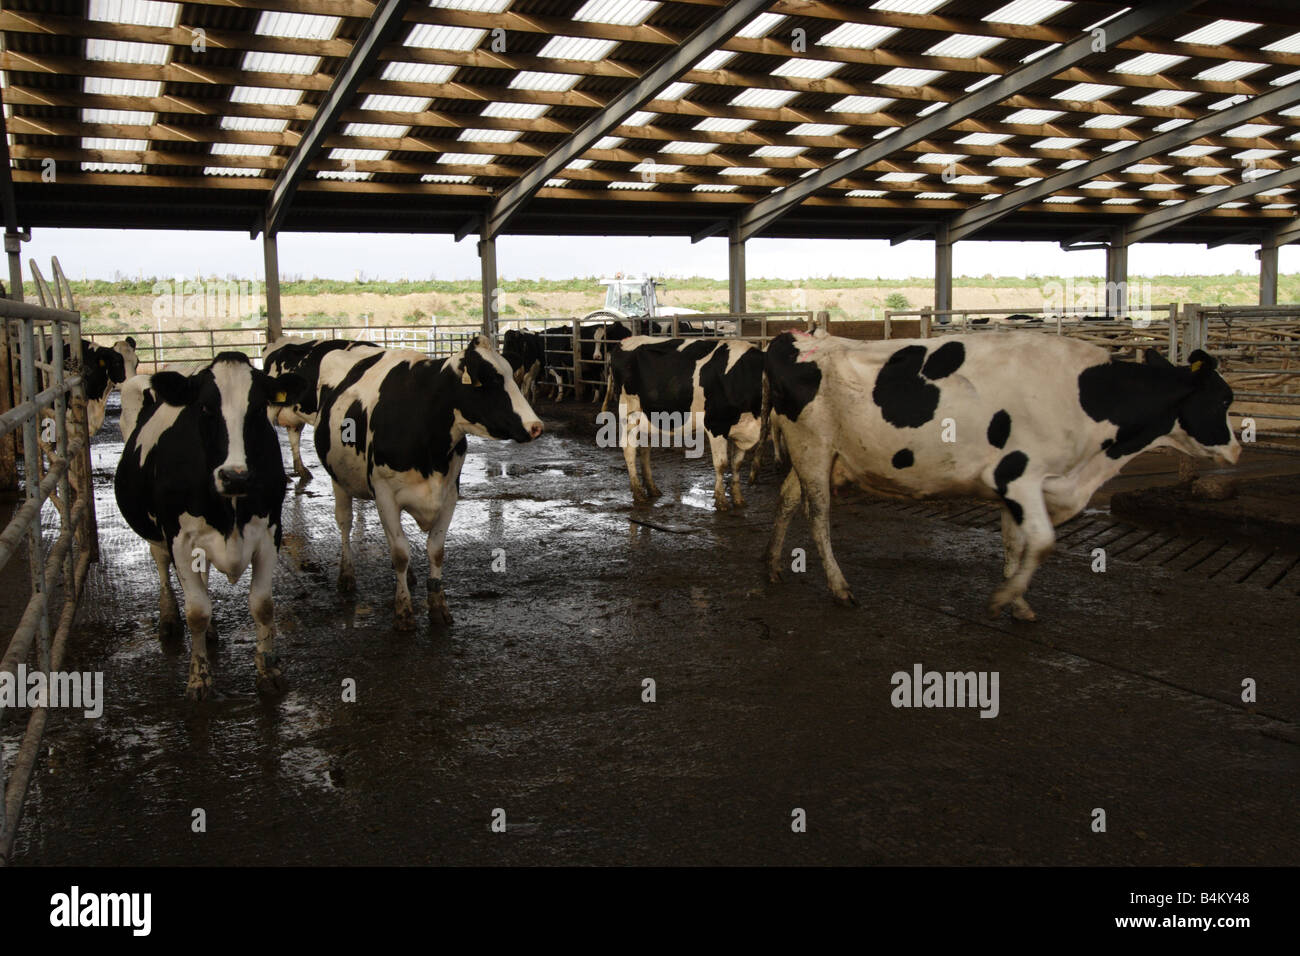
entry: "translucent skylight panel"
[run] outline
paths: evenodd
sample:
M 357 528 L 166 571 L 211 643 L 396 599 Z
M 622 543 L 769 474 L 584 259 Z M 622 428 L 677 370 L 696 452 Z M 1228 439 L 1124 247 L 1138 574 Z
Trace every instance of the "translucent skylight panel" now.
M 655 98 L 660 100 L 671 101 L 675 101 L 679 100 L 695 87 L 695 84 L 676 82 L 668 86 L 658 94 Z
M 262 105 L 274 105 L 287 106 L 298 105 L 303 95 L 303 91 L 294 89 L 283 89 L 264 87 L 234 86 L 232 90 L 230 100 L 234 102 Z
M 1223 132 L 1221 136 L 1231 138 L 1262 137 L 1282 128 L 1276 125 L 1253 123 L 1246 123 Z
M 1176 106 L 1200 94 L 1194 92 L 1172 90 L 1158 90 L 1134 100 L 1134 105 L 1157 107 Z
M 925 153 L 915 160 L 916 164 L 929 165 L 938 165 L 947 166 L 964 160 L 968 158 L 967 154 L 945 153 Z
M 949 36 L 925 50 L 925 55 L 971 58 L 977 57 L 1003 42 L 1002 38 L 957 33 Z
M 861 49 L 873 49 L 897 32 L 899 28 L 851 23 L 843 23 L 816 41 L 817 45 L 847 47 Z
M 571 18 L 577 21 L 603 23 L 627 26 L 639 26 L 662 5 L 652 0 L 588 0 Z
M 83 89 L 84 93 L 144 97 L 156 97 L 161 95 L 162 81 L 128 79 L 88 76 L 83 78 Z
M 202 175 L 209 176 L 256 178 L 262 176 L 263 170 L 258 168 L 219 166 L 204 166 Z
M 1263 149 L 1248 149 L 1232 154 L 1231 158 L 1238 161 L 1246 161 L 1253 160 L 1270 159 L 1281 154 L 1283 150 Z
M 768 13 L 762 13 L 755 17 L 737 31 L 736 35 L 745 38 L 760 38 L 766 36 L 769 32 L 787 18 L 783 15 Z
M 1155 75 L 1189 59 L 1185 56 L 1153 53 L 1145 53 L 1123 62 L 1112 68 L 1111 72 L 1139 75 Z
M 383 68 L 380 75 L 382 79 L 401 82 L 432 83 L 444 83 L 449 81 L 456 71 L 457 67 L 448 65 L 421 63 L 405 61 L 389 61 Z
M 509 87 L 513 89 L 535 90 L 557 92 L 568 91 L 582 79 L 581 75 L 531 71 L 520 71 L 510 80 Z
M 620 146 L 625 142 L 625 138 L 613 136 L 605 136 L 596 141 L 592 148 L 600 150 L 605 150 L 614 149 Z
M 827 137 L 837 135 L 845 130 L 848 126 L 835 124 L 803 123 L 795 126 L 789 131 L 790 135 L 818 137 Z
M 1131 205 L 1140 202 L 1137 198 L 1123 197 L 1114 197 L 1103 200 L 1103 205 Z
M 1062 162 L 1058 165 L 1058 169 L 1065 170 L 1071 169 L 1084 164 L 1086 160 L 1078 159 L 1074 159 Z
M 212 143 L 211 148 L 211 155 L 263 157 L 269 157 L 273 151 L 273 147 L 269 145 L 259 144 L 225 143 Z
M 636 190 L 643 191 L 653 189 L 655 184 L 651 182 L 637 181 L 616 181 L 608 184 L 606 189 L 615 190 Z
M 1064 111 L 1040 109 L 1020 109 L 1006 116 L 1003 122 L 1018 124 L 1031 124 L 1036 125 L 1048 123 L 1064 115 Z
M 1112 190 L 1119 187 L 1124 184 L 1118 182 L 1101 180 L 1095 180 L 1090 182 L 1082 184 L 1078 188 L 1086 190 Z
M 749 155 L 755 157 L 767 157 L 790 158 L 798 155 L 805 151 L 807 147 L 797 146 L 766 145 L 758 148 Z
M 884 190 L 857 189 L 847 191 L 846 196 L 853 198 L 880 198 L 889 194 Z
M 711 192 L 715 193 L 728 192 L 732 192 L 740 188 L 734 184 L 699 184 L 694 186 L 692 191 L 697 192 Z
M 1172 168 L 1171 166 L 1164 164 L 1139 163 L 1126 168 L 1122 171 L 1127 174 L 1143 174 L 1154 175 Z
M 1266 51 L 1295 54 L 1300 52 L 1300 33 L 1296 33 L 1281 40 L 1276 41 L 1261 48 Z
M 1231 167 L 1220 167 L 1207 166 L 1203 167 L 1192 167 L 1183 171 L 1183 175 L 1190 177 L 1206 177 L 1219 175 L 1233 171 Z
M 1156 132 L 1164 132 L 1178 128 L 1191 122 L 1191 119 L 1180 118 L 1168 120 L 1154 126 L 1153 129 Z
M 908 183 L 915 182 L 925 177 L 925 173 L 888 172 L 877 177 L 877 181 L 882 182 L 889 182 Z
M 1048 204 L 1071 204 L 1080 202 L 1085 198 L 1082 196 L 1052 196 L 1042 200 Z
M 81 149 L 90 150 L 103 150 L 141 152 L 146 149 L 148 144 L 147 140 L 139 139 L 109 138 L 99 137 L 81 137 Z
M 1025 25 L 1039 24 L 1072 4 L 1066 0 L 1016 0 L 983 17 L 984 21 Z
M 1221 150 L 1222 147 L 1203 145 L 1189 145 L 1170 152 L 1168 155 L 1178 157 L 1201 157 L 1210 155 Z
M 659 152 L 701 155 L 711 152 L 717 148 L 717 144 L 680 141 L 671 141 L 660 148 Z
M 1032 157 L 999 157 L 992 160 L 987 164 L 991 167 L 1020 167 L 1032 165 L 1039 160 Z
M 954 141 L 954 145 L 974 145 L 985 146 L 999 144 L 1012 137 L 1008 134 L 999 134 L 978 132 L 968 134 L 959 139 Z
M 467 184 L 473 181 L 473 177 L 469 175 L 459 174 L 441 174 L 427 173 L 421 175 L 420 180 L 423 183 L 450 184 Z
M 937 101 L 930 104 L 918 111 L 917 116 L 922 117 L 927 116 L 941 109 L 948 104 L 942 101 Z
M 1211 45 L 1226 44 L 1240 36 L 1259 28 L 1261 23 L 1221 19 L 1178 37 L 1177 42 Z
M 658 117 L 659 113 L 643 111 L 637 111 L 632 114 L 623 121 L 622 125 L 631 126 L 645 126 Z
M 563 178 L 550 178 L 545 181 L 545 187 L 550 188 L 563 188 L 571 181 Z
M 1147 192 L 1168 192 L 1176 190 L 1178 188 L 1177 184 L 1161 183 L 1155 183 L 1142 186 L 1140 191 Z
M 570 161 L 564 168 L 580 170 L 589 168 L 593 164 L 593 160 L 583 159 L 576 159 Z
M 943 71 L 939 71 L 923 69 L 897 68 L 890 70 L 875 79 L 877 84 L 921 87 L 945 75 Z
M 832 61 L 793 58 L 785 61 L 771 70 L 772 75 L 801 77 L 819 79 L 829 76 L 844 66 L 844 64 Z
M 489 165 L 496 157 L 491 154 L 444 152 L 435 161 L 440 164 L 451 165 Z M 577 168 L 576 162 L 570 166 Z
M 271 11 L 263 11 L 254 28 L 254 33 L 261 35 L 302 39 L 325 40 L 334 38 L 342 19 L 332 16 Z
M 1200 72 L 1194 78 L 1198 80 L 1230 82 L 1247 76 L 1265 68 L 1267 64 L 1244 61 L 1231 61 L 1223 63 Z
M 588 38 L 565 36 L 556 36 L 549 40 L 538 53 L 538 56 L 551 58 L 584 61 L 597 61 L 603 59 L 618 45 L 618 41 L 595 38 Z
M 1032 148 L 1036 149 L 1051 150 L 1060 150 L 1072 148 L 1086 141 L 1081 138 L 1055 137 L 1048 137 L 1032 144 Z
M 90 108 L 83 108 L 81 112 L 81 120 L 86 123 L 94 123 L 120 125 L 131 125 L 152 126 L 155 120 L 156 112 Z
M 402 138 L 410 131 L 411 126 L 369 123 L 347 123 L 343 129 L 343 135 L 353 137 L 388 138 Z
M 738 166 L 736 167 L 727 167 L 720 170 L 720 175 L 727 176 L 762 176 L 770 171 L 770 167 L 748 167 Z
M 751 88 L 742 91 L 730 101 L 730 105 L 766 108 L 776 108 L 782 106 L 800 94 L 796 91 L 790 91 L 759 88 Z
M 167 45 L 129 41 L 107 40 L 91 38 L 86 40 L 86 59 L 93 61 L 104 61 L 137 64 L 162 65 L 170 60 L 171 47 Z
M 368 171 L 364 172 L 343 170 L 321 170 L 316 172 L 316 178 L 320 180 L 328 180 L 350 182 L 370 181 L 375 173 Z
M 491 102 L 482 110 L 480 115 L 488 117 L 527 119 L 534 119 L 543 115 L 549 107 L 545 105 L 517 103 Z
M 949 182 L 955 185 L 980 185 L 985 184 L 997 178 L 996 176 L 964 174 L 951 178 Z
M 504 143 L 513 142 L 523 135 L 521 131 L 497 129 L 484 129 L 468 128 L 461 131 L 457 137 L 458 141 L 467 142 L 481 142 Z
M 288 120 L 254 117 L 232 116 L 223 116 L 220 125 L 222 129 L 240 131 L 279 133 L 284 131 L 288 124 Z
M 1052 95 L 1053 99 L 1072 101 L 1090 102 L 1107 97 L 1121 89 L 1121 86 L 1087 83 L 1077 83 L 1058 93 Z
M 316 73 L 322 58 L 318 56 L 299 54 L 273 53 L 259 51 L 249 51 L 244 54 L 241 66 L 244 71 L 307 75 Z
M 920 200 L 943 200 L 952 198 L 957 194 L 953 192 L 922 192 L 916 194 L 913 198 Z
M 653 161 L 644 160 L 632 167 L 630 171 L 638 173 L 663 174 L 672 174 L 680 172 L 684 167 L 678 164 L 666 164 L 651 162 Z
M 364 110 L 399 112 L 422 112 L 426 110 L 431 102 L 430 98 L 390 94 L 368 94 L 359 107 Z
M 82 172 L 127 173 L 144 173 L 144 168 L 143 164 L 125 163 L 113 163 L 83 162 L 79 166 Z
M 1140 117 L 1120 114 L 1104 114 L 1091 117 L 1081 125 L 1086 128 L 1117 129 L 1126 126 L 1137 120 Z
M 704 71 L 719 69 L 737 55 L 734 52 L 722 50 L 715 50 L 707 55 L 694 65 L 693 69 Z
M 428 24 L 415 24 L 404 41 L 404 45 L 423 48 L 464 51 L 468 51 L 478 47 L 488 31 L 480 29 Z
M 158 27 L 173 28 L 178 22 L 180 11 L 180 4 L 155 0 L 90 0 L 88 8 L 88 19 L 92 20 Z
M 829 107 L 829 111 L 836 112 L 871 113 L 879 112 L 895 102 L 894 98 L 854 95 L 850 95 L 841 99 Z
M 429 7 L 484 13 L 499 13 L 505 11 L 513 0 L 428 0 Z
M 884 11 L 917 14 L 926 14 L 943 5 L 948 0 L 879 0 L 871 4 L 871 8 Z

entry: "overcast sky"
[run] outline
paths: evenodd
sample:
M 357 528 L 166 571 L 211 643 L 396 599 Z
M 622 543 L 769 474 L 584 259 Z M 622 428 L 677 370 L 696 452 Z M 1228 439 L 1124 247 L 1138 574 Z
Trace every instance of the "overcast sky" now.
M 262 278 L 261 242 L 241 233 L 116 230 L 36 229 L 23 250 L 24 262 L 35 257 L 44 270 L 51 255 L 57 255 L 69 278 L 113 278 L 115 274 L 154 276 L 235 275 L 242 278 Z M 688 239 L 604 237 L 505 237 L 498 240 L 498 267 L 501 278 L 562 278 L 602 275 L 618 271 L 726 278 L 726 240 L 717 237 L 692 246 Z M 360 270 L 368 279 L 477 279 L 480 270 L 472 238 L 459 243 L 443 235 L 308 234 L 283 233 L 278 241 L 282 276 L 353 279 Z M 747 243 L 747 273 L 750 278 L 800 278 L 832 276 L 863 278 L 906 278 L 933 276 L 933 243 L 919 240 L 892 247 L 886 241 L 758 239 Z M 954 274 L 971 276 L 1100 275 L 1105 267 L 1103 251 L 1063 252 L 1056 244 L 964 241 L 955 247 Z M 1257 273 L 1254 247 L 1230 246 L 1209 250 L 1199 245 L 1142 244 L 1129 250 L 1130 275 Z M 1300 271 L 1299 243 L 1282 249 L 1279 268 L 1288 274 Z

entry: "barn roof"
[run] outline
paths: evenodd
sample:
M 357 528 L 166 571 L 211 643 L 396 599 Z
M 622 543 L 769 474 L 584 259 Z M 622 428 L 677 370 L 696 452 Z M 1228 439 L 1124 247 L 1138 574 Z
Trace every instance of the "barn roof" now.
M 1219 241 L 1292 223 L 1300 146 L 1300 8 L 1289 2 L 1067 2 L 1063 0 L 888 0 L 852 3 L 807 0 L 281 0 L 7 0 L 0 16 L 2 91 L 19 225 L 263 230 L 708 235 L 902 238 L 942 227 L 957 237 L 1084 240 L 1124 225 L 1167 241 Z

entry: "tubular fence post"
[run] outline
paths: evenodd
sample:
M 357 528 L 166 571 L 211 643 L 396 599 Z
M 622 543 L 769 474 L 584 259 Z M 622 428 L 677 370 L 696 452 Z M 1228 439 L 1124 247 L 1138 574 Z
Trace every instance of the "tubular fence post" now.
M 151 330 L 150 335 L 152 343 L 152 353 L 154 372 L 160 371 L 161 366 L 161 359 L 159 335 L 158 330 Z
M 89 554 L 91 562 L 98 563 L 100 559 L 93 485 L 93 468 L 84 379 L 73 389 L 72 400 L 74 425 L 83 443 L 82 451 L 69 463 L 69 469 L 74 472 L 75 484 L 83 489 L 87 497 L 84 522 L 84 536 L 80 544 L 81 548 Z M 82 329 L 80 313 L 73 311 L 75 318 L 71 320 L 73 341 L 80 343 Z M 79 374 L 84 375 L 84 370 L 81 366 L 80 349 L 76 352 Z
M 884 315 L 883 338 L 888 341 L 891 337 L 892 315 L 892 310 L 886 309 Z
M 41 596 L 41 611 L 38 627 L 39 661 L 43 664 L 48 661 L 49 638 L 48 597 L 45 593 L 45 553 L 39 513 L 28 528 L 27 540 L 31 590 L 34 596 Z M 42 453 L 37 440 L 41 417 L 39 407 L 23 424 L 24 458 L 24 496 L 27 503 L 38 499 L 41 480 L 40 457 Z M 23 319 L 20 326 L 20 368 L 23 402 L 33 401 L 40 390 L 36 378 L 34 320 Z
M 573 395 L 576 402 L 580 395 L 580 368 L 581 364 L 580 341 L 580 319 L 574 318 L 572 322 L 572 335 L 573 365 L 572 369 L 573 377 Z
M 930 334 L 932 310 L 928 306 L 922 308 L 920 319 L 920 338 L 928 338 Z
M 56 392 L 54 409 L 55 417 L 55 452 L 57 457 L 66 461 L 69 467 L 64 469 L 58 483 L 58 508 L 60 516 L 60 537 L 70 533 L 70 521 L 74 505 L 70 477 L 71 458 L 68 447 L 67 416 L 68 406 L 65 388 L 65 373 L 63 357 L 66 330 L 62 321 L 51 323 L 55 333 L 52 351 Z M 70 547 L 65 552 L 64 565 L 65 595 L 73 586 L 75 571 L 75 550 Z
M 1174 364 L 1178 364 L 1178 329 L 1177 304 L 1172 302 L 1169 306 L 1168 329 L 1168 343 L 1167 358 Z

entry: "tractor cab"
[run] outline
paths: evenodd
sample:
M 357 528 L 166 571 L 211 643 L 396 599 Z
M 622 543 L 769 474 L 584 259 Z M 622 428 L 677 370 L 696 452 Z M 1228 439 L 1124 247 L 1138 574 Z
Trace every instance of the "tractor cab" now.
M 606 295 L 603 311 L 628 318 L 652 318 L 658 314 L 656 295 L 656 285 L 662 285 L 647 275 L 629 276 L 619 273 L 612 278 L 601 279 L 601 284 L 606 286 Z

